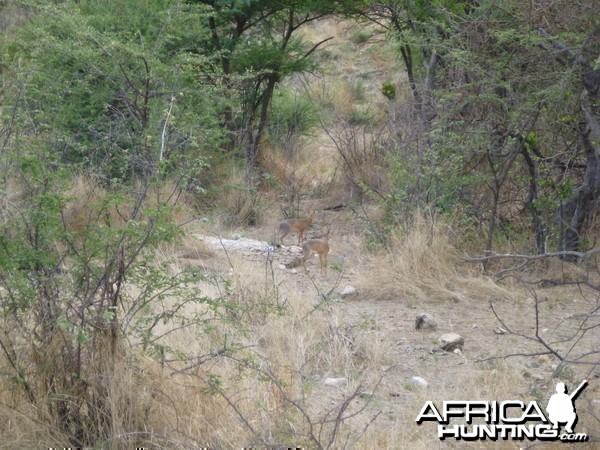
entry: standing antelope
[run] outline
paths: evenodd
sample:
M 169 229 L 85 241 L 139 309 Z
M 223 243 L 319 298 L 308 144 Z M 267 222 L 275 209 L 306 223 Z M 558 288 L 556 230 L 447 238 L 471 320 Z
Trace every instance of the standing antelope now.
M 312 224 L 313 218 L 315 211 L 313 210 L 307 218 L 301 219 L 288 219 L 280 222 L 279 227 L 280 239 L 280 243 L 283 243 L 283 238 L 287 236 L 291 232 L 298 232 L 298 245 L 300 246 L 302 242 L 303 236 L 306 229 Z
M 302 245 L 303 256 L 301 258 L 301 263 L 306 273 L 307 270 L 304 262 L 314 255 L 318 253 L 321 267 L 321 275 L 327 275 L 327 257 L 329 250 L 329 241 L 328 241 L 330 230 L 325 226 L 322 230 L 322 237 L 318 239 L 310 239 L 304 242 Z

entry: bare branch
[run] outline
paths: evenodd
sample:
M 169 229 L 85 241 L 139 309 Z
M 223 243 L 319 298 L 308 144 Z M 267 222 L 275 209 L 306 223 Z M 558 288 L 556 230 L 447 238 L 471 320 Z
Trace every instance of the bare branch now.
M 335 38 L 332 36 L 322 40 L 314 45 L 311 49 L 304 54 L 302 58 L 303 59 L 307 58 L 311 54 L 320 46 L 326 42 Z
M 552 50 L 556 52 L 556 59 L 561 62 L 565 63 L 565 60 L 570 65 L 578 64 L 588 71 L 591 71 L 591 66 L 588 60 L 576 54 L 571 50 L 548 33 L 542 28 L 539 28 L 538 33 L 539 31 L 540 35 L 547 39 L 551 46 Z
M 465 262 L 482 262 L 497 259 L 523 259 L 529 261 L 555 257 L 575 257 L 579 259 L 586 259 L 596 253 L 600 252 L 600 248 L 594 248 L 585 252 L 573 251 L 567 251 L 551 252 L 537 255 L 523 254 L 500 254 L 493 252 L 489 255 L 477 257 L 467 257 L 461 259 Z
M 497 359 L 505 359 L 513 357 L 528 357 L 544 355 L 551 355 L 555 357 L 559 360 L 561 365 L 566 364 L 570 364 L 596 367 L 599 363 L 597 358 L 590 358 L 598 355 L 599 351 L 595 348 L 590 351 L 578 352 L 581 348 L 581 344 L 582 340 L 587 333 L 594 330 L 600 325 L 594 322 L 589 323 L 593 318 L 597 318 L 600 307 L 598 305 L 588 312 L 575 316 L 571 316 L 566 319 L 579 319 L 580 323 L 574 333 L 563 340 L 553 342 L 549 342 L 541 335 L 541 321 L 540 306 L 545 300 L 538 297 L 535 290 L 528 288 L 534 299 L 534 334 L 530 335 L 510 329 L 494 308 L 493 302 L 490 302 L 490 307 L 494 315 L 498 321 L 509 333 L 529 341 L 535 342 L 544 348 L 539 351 L 513 353 L 476 360 L 475 362 L 484 362 Z M 571 342 L 570 348 L 564 350 L 559 350 L 555 344 Z

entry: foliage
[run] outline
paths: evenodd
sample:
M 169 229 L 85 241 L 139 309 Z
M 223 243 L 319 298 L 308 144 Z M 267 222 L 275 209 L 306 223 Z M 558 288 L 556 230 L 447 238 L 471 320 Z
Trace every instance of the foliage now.
M 228 78 L 226 82 L 230 90 L 226 93 L 233 101 L 222 110 L 223 122 L 230 133 L 228 149 L 239 147 L 244 149 L 248 172 L 252 177 L 260 159 L 261 141 L 268 125 L 269 112 L 276 87 L 282 80 L 291 75 L 304 72 L 313 67 L 310 56 L 322 42 L 309 48 L 303 40 L 297 37 L 299 29 L 309 23 L 340 10 L 340 2 L 324 2 L 320 0 L 301 2 L 284 2 L 268 0 L 245 2 L 205 2 L 209 7 L 210 13 L 207 17 L 207 25 L 211 32 L 211 38 L 205 42 L 204 55 L 219 55 L 219 69 Z
M 388 122 L 368 104 L 370 80 L 355 78 L 347 104 L 355 103 L 327 125 L 350 199 L 376 199 L 383 207 L 385 219 L 372 222 L 363 207 L 374 246 L 393 245 L 394 232 L 426 210 L 425 231 L 441 216 L 462 214 L 461 224 L 487 229 L 485 249 L 516 239 L 528 250 L 543 254 L 549 248 L 573 250 L 592 245 L 600 197 L 598 97 L 600 93 L 598 19 L 583 2 L 558 1 L 543 11 L 523 2 L 397 1 L 324 2 L 135 0 L 67 2 L 26 0 L 0 3 L 0 77 L 0 323 L 0 383 L 12 408 L 26 404 L 34 421 L 52 426 L 74 446 L 134 446 L 159 393 L 116 392 L 113 382 L 120 377 L 119 367 L 129 367 L 128 375 L 142 372 L 129 358 L 148 356 L 202 382 L 207 395 L 222 398 L 252 435 L 272 444 L 273 437 L 298 437 L 317 447 L 335 447 L 349 405 L 363 394 L 359 387 L 345 397 L 340 407 L 315 420 L 278 375 L 289 369 L 242 345 L 249 323 L 262 322 L 286 310 L 273 285 L 258 293 L 241 287 L 235 270 L 217 282 L 218 300 L 205 297 L 196 286 L 205 277 L 197 270 L 179 270 L 157 258 L 158 250 L 182 237 L 174 219 L 180 196 L 213 194 L 228 224 L 253 225 L 260 222 L 270 174 L 254 177 L 261 150 L 267 144 L 284 145 L 290 161 L 296 136 L 308 133 L 316 123 L 319 106 L 295 94 L 294 75 L 319 69 L 310 56 L 330 37 L 309 45 L 297 30 L 318 19 L 343 12 L 383 26 L 404 64 L 412 98 L 407 102 L 391 81 L 381 85 Z M 247 419 L 225 384 L 239 382 L 249 373 L 273 388 L 277 413 L 275 432 L 260 430 Z M 171 347 L 163 337 L 175 329 L 191 329 L 203 354 Z M 292 181 L 290 205 L 300 206 L 299 179 Z M 436 259 L 411 256 L 405 270 L 414 274 L 414 260 L 428 263 Z M 299 416 L 306 430 L 296 431 L 286 414 Z M 370 28 L 353 36 L 361 44 L 376 33 Z M 205 372 L 198 368 L 208 359 L 220 361 Z M 289 370 L 291 379 L 303 380 L 304 372 Z M 244 162 L 249 173 L 232 180 Z M 438 254 L 454 258 L 443 245 Z M 552 16 L 554 4 L 564 9 Z M 424 265 L 422 273 L 436 273 Z
M 115 399 L 114 382 L 118 368 L 125 364 L 127 342 L 136 343 L 148 354 L 161 358 L 171 350 L 156 339 L 159 323 L 176 321 L 179 326 L 204 326 L 202 316 L 187 317 L 180 313 L 187 305 L 208 302 L 192 288 L 201 275 L 192 271 L 172 275 L 168 266 L 155 263 L 156 248 L 177 239 L 181 231 L 172 221 L 182 187 L 189 188 L 203 151 L 221 139 L 214 117 L 213 104 L 205 99 L 217 89 L 198 85 L 199 68 L 206 60 L 188 52 L 189 30 L 184 24 L 197 20 L 199 11 L 189 8 L 184 16 L 178 2 L 129 2 L 85 2 L 79 5 L 32 2 L 30 20 L 2 42 L 4 82 L 13 89 L 3 92 L 2 125 L 3 142 L 0 165 L 5 188 L 0 193 L 3 210 L 0 223 L 0 309 L 3 333 L 0 338 L 3 390 L 14 391 L 15 405 L 23 399 L 37 411 L 38 420 L 51 423 L 75 446 L 95 446 L 114 438 L 121 427 L 141 430 L 143 416 L 133 414 L 142 400 L 134 397 Z M 123 413 L 113 406 L 116 401 L 126 404 Z
M 21 100 L 27 100 L 32 126 L 39 132 L 43 131 L 47 143 L 60 158 L 61 162 L 77 164 L 108 179 L 127 180 L 151 169 L 154 158 L 171 169 L 182 169 L 182 157 L 199 157 L 220 143 L 221 135 L 215 116 L 215 103 L 207 98 L 218 98 L 219 87 L 199 83 L 203 76 L 200 68 L 207 64 L 207 58 L 193 52 L 193 44 L 206 36 L 207 30 L 196 25 L 202 15 L 202 9 L 189 6 L 184 9 L 176 1 L 156 1 L 146 2 L 85 2 L 77 6 L 66 3 L 55 5 L 37 2 L 31 21 L 5 43 L 6 70 L 18 72 L 23 90 Z
M 225 298 L 241 291 L 238 287 L 224 290 L 224 298 L 214 301 L 198 293 L 196 285 L 204 276 L 196 270 L 173 272 L 172 264 L 156 261 L 157 249 L 178 239 L 181 231 L 172 220 L 182 191 L 204 192 L 203 177 L 224 141 L 223 112 L 262 102 L 260 88 L 265 81 L 271 90 L 285 76 L 310 67 L 307 50 L 291 34 L 305 18 L 287 22 L 289 34 L 283 47 L 276 31 L 289 15 L 280 13 L 256 29 L 229 55 L 236 70 L 227 72 L 222 64 L 227 51 L 209 46 L 215 35 L 209 25 L 214 12 L 204 5 L 165 0 L 110 2 L 52 2 L 22 1 L 29 19 L 3 36 L 1 73 L 7 90 L 2 90 L 0 175 L 8 189 L 0 191 L 0 200 L 4 207 L 0 223 L 0 307 L 3 332 L 0 338 L 3 392 L 14 392 L 11 406 L 32 405 L 32 418 L 58 432 L 57 446 L 127 446 L 147 442 L 137 430 L 146 430 L 145 419 L 154 405 L 155 396 L 138 395 L 142 389 L 120 392 L 117 383 L 124 370 L 128 378 L 139 370 L 130 358 L 150 356 L 161 362 L 202 361 L 203 357 L 170 347 L 163 337 L 174 329 L 192 328 L 200 339 L 222 346 L 218 355 L 234 355 L 241 346 L 233 338 L 219 335 L 212 322 L 237 325 L 236 336 L 245 333 L 238 316 L 256 310 L 263 316 L 281 311 L 263 302 L 245 309 Z M 247 224 L 257 220 L 256 191 L 241 183 L 231 195 L 235 219 Z M 280 102 L 287 128 L 309 127 L 308 114 Z M 237 189 L 246 189 L 248 196 L 240 196 Z M 232 85 L 242 88 L 230 95 Z M 208 379 L 220 380 L 215 372 Z
M 269 138 L 279 144 L 283 145 L 294 137 L 308 135 L 318 123 L 318 114 L 317 105 L 312 101 L 293 92 L 291 88 L 279 90 L 274 96 L 269 127 Z
M 395 171 L 396 198 L 409 200 L 412 205 L 435 204 L 449 211 L 457 200 L 488 225 L 487 250 L 491 249 L 500 223 L 514 223 L 520 234 L 529 234 L 535 251 L 543 253 L 547 247 L 576 249 L 586 232 L 584 225 L 592 222 L 599 201 L 600 171 L 596 170 L 597 154 L 575 123 L 585 122 L 593 132 L 599 117 L 580 100 L 599 91 L 590 62 L 597 59 L 600 45 L 595 36 L 598 24 L 584 5 L 566 8 L 567 14 L 562 21 L 539 24 L 539 14 L 514 2 L 502 8 L 486 2 L 476 5 L 454 2 L 410 2 L 384 1 L 372 3 L 362 14 L 386 28 L 397 44 L 405 65 L 415 104 L 412 128 L 400 135 L 398 162 L 403 168 Z M 516 215 L 520 209 L 528 212 L 531 225 L 525 226 Z M 579 15 L 583 19 L 577 24 L 570 19 Z
M 172 277 L 166 267 L 155 267 L 153 251 L 159 243 L 174 241 L 179 231 L 170 221 L 171 207 L 163 201 L 153 206 L 148 203 L 151 178 L 142 181 L 137 194 L 131 195 L 127 187 L 115 184 L 105 191 L 98 188 L 98 180 L 87 179 L 87 185 L 97 187 L 87 192 L 75 192 L 88 202 L 81 217 L 73 207 L 73 172 L 65 167 L 58 168 L 57 155 L 26 143 L 23 138 L 18 150 L 7 154 L 13 167 L 10 176 L 12 187 L 20 186 L 17 195 L 3 192 L 1 199 L 6 207 L 0 227 L 0 272 L 2 327 L 11 331 L 1 336 L 3 368 L 2 384 L 8 389 L 16 389 L 16 399 L 23 398 L 37 409 L 40 418 L 44 417 L 71 438 L 71 445 L 88 446 L 110 438 L 117 411 L 109 407 L 112 372 L 121 362 L 126 337 L 141 343 L 148 353 L 157 353 L 153 338 L 158 320 L 176 320 L 173 313 L 155 308 L 168 296 L 176 296 L 178 304 L 173 307 L 174 312 L 188 302 L 204 301 L 188 288 L 197 276 L 190 274 Z
M 396 88 L 394 84 L 389 82 L 386 82 L 382 84 L 381 93 L 389 100 L 394 100 L 396 97 Z

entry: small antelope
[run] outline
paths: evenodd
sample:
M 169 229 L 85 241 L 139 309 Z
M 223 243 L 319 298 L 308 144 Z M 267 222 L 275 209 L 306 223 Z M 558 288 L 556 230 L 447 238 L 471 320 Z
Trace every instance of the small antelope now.
M 302 242 L 303 236 L 306 229 L 312 224 L 313 218 L 315 211 L 313 210 L 307 218 L 303 219 L 288 219 L 283 221 L 279 223 L 280 242 L 283 243 L 283 238 L 287 236 L 291 232 L 298 232 L 298 245 L 300 246 Z
M 321 275 L 327 275 L 327 257 L 329 250 L 329 241 L 328 241 L 330 230 L 325 226 L 322 230 L 322 237 L 318 239 L 310 239 L 304 242 L 302 246 L 303 255 L 301 258 L 301 263 L 306 273 L 307 270 L 304 262 L 314 255 L 318 253 L 321 267 Z

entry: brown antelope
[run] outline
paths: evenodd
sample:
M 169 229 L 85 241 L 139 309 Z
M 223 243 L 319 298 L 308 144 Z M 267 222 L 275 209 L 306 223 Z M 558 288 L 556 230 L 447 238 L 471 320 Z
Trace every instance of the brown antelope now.
M 280 222 L 279 227 L 280 239 L 280 243 L 283 243 L 283 238 L 287 236 L 290 232 L 298 232 L 298 245 L 300 246 L 302 242 L 303 236 L 306 229 L 312 224 L 313 218 L 315 211 L 313 210 L 307 218 L 301 219 L 288 219 Z
M 303 256 L 301 258 L 301 263 L 306 273 L 307 270 L 304 262 L 314 255 L 318 253 L 321 267 L 321 275 L 327 275 L 327 257 L 329 250 L 329 241 L 328 241 L 330 230 L 325 226 L 322 230 L 322 237 L 317 239 L 310 239 L 304 242 L 302 245 Z

